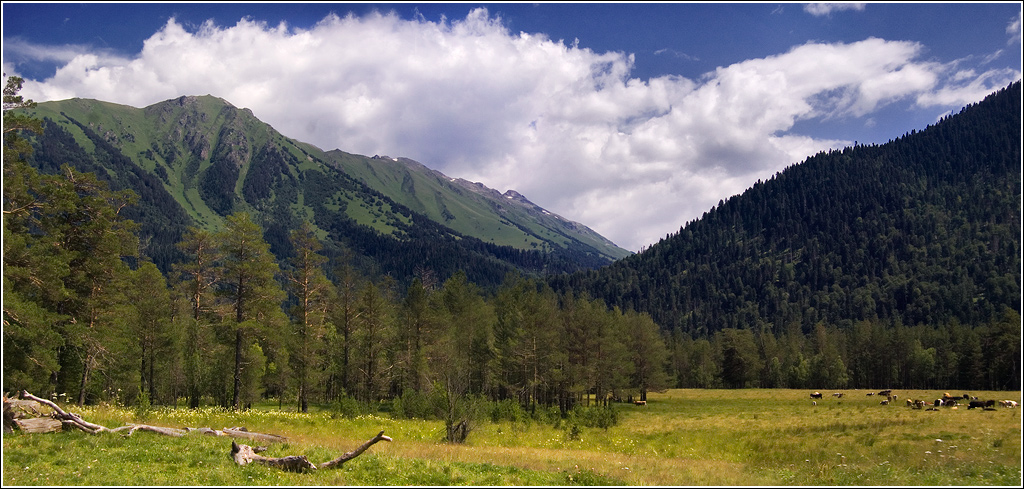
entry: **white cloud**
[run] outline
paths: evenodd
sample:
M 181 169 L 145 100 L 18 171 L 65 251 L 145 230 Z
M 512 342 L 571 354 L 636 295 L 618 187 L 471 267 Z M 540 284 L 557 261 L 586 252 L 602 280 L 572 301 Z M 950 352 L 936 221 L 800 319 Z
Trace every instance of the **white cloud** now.
M 1017 15 L 1009 22 L 1006 28 L 1006 32 L 1009 37 L 1007 44 L 1010 45 L 1017 43 L 1017 44 L 1021 43 L 1022 35 L 1022 30 L 1021 25 L 1022 15 L 1021 11 L 1018 11 Z
M 46 81 L 27 80 L 22 94 L 37 101 L 87 96 L 140 107 L 184 95 L 214 94 L 251 111 L 283 134 L 328 149 L 339 148 L 353 153 L 407 156 L 453 176 L 481 182 L 498 190 L 515 189 L 545 208 L 585 224 L 630 250 L 651 244 L 731 195 L 818 151 L 850 144 L 788 133 L 800 119 L 862 117 L 894 101 L 904 99 L 927 107 L 965 100 L 1007 84 L 1008 72 L 962 73 L 951 84 L 944 81 L 953 66 L 916 60 L 923 48 L 917 43 L 871 39 L 849 44 L 806 43 L 781 54 L 721 67 L 695 80 L 672 75 L 646 80 L 631 78 L 634 56 L 620 52 L 598 53 L 540 35 L 510 32 L 500 19 L 479 8 L 462 20 L 404 20 L 391 14 L 326 18 L 308 30 L 244 20 L 224 28 L 208 22 L 189 32 L 172 18 L 132 59 L 76 52 Z
M 864 11 L 866 4 L 864 3 L 810 3 L 804 5 L 804 11 L 815 16 L 823 16 L 828 15 L 835 11 L 844 11 L 849 10 Z

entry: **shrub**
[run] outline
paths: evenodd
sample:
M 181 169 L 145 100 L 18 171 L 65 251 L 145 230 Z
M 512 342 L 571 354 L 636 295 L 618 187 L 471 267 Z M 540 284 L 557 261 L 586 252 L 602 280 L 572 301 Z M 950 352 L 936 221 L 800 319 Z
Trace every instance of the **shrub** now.
M 594 407 L 577 407 L 570 411 L 567 416 L 567 422 L 571 425 L 578 425 L 588 427 L 594 427 L 606 429 L 618 423 L 618 413 L 616 409 L 611 406 L 604 407 L 596 406 Z
M 490 410 L 490 417 L 492 422 L 497 423 L 501 421 L 522 422 L 528 421 L 529 417 L 517 401 L 509 399 L 504 400 L 491 403 Z
M 405 392 L 393 401 L 392 410 L 392 415 L 395 418 L 414 419 L 431 419 L 433 414 L 429 399 L 426 395 L 416 391 L 411 390 Z
M 348 396 L 344 396 L 332 402 L 331 407 L 331 412 L 344 418 L 353 418 L 362 414 L 365 410 L 363 405 L 357 400 Z

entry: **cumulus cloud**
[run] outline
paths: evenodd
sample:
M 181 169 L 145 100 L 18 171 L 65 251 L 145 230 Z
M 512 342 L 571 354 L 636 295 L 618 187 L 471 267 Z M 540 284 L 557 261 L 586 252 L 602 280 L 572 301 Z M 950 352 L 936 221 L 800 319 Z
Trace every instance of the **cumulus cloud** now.
M 918 59 L 924 47 L 916 43 L 872 38 L 849 44 L 806 43 L 780 54 L 721 67 L 697 79 L 668 75 L 646 80 L 631 77 L 635 57 L 623 52 L 598 53 L 537 34 L 510 31 L 500 19 L 479 8 L 461 19 L 432 22 L 376 12 L 362 17 L 330 15 L 307 30 L 244 19 L 227 28 L 208 22 L 190 31 L 172 19 L 145 42 L 140 54 L 130 59 L 86 53 L 72 54 L 50 79 L 26 82 L 23 94 L 38 101 L 87 96 L 140 107 L 183 95 L 213 94 L 251 111 L 287 136 L 328 149 L 339 148 L 349 152 L 410 157 L 452 176 L 477 181 L 499 190 L 515 189 L 543 207 L 589 226 L 621 246 L 638 251 L 732 195 L 817 151 L 844 146 L 849 141 L 817 139 L 789 132 L 800 119 L 861 117 L 899 99 L 929 107 L 969 99 L 1015 79 L 1005 72 L 966 73 L 947 83 L 952 66 Z
M 823 16 L 831 14 L 834 11 L 842 11 L 851 10 L 862 11 L 866 8 L 864 3 L 809 3 L 804 6 L 804 11 L 815 16 Z

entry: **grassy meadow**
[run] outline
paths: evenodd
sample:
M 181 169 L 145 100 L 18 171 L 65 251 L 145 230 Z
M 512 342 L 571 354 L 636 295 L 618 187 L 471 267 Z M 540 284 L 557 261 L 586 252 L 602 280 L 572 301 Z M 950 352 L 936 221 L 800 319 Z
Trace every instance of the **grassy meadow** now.
M 887 407 L 865 391 L 844 390 L 844 398 L 830 398 L 831 390 L 813 406 L 807 390 L 761 389 L 729 390 L 676 389 L 649 395 L 648 406 L 616 405 L 619 423 L 607 429 L 576 426 L 570 422 L 481 422 L 463 446 L 442 443 L 443 426 L 440 421 L 393 419 L 384 413 L 345 417 L 326 408 L 305 414 L 268 405 L 237 413 L 211 408 L 196 410 L 156 408 L 147 411 L 109 406 L 70 408 L 88 420 L 113 428 L 129 422 L 171 427 L 246 427 L 250 430 L 287 436 L 288 443 L 270 445 L 265 457 L 306 454 L 313 463 L 325 462 L 353 449 L 383 429 L 395 442 L 380 442 L 340 469 L 294 474 L 257 465 L 238 467 L 229 456 L 231 439 L 192 434 L 178 439 L 146 432 L 89 435 L 78 431 L 44 434 L 4 434 L 2 485 L 517 485 L 860 485 L 1021 486 L 1021 410 L 1001 407 L 991 410 L 941 407 L 937 412 L 907 408 L 905 398 L 935 399 L 943 394 L 936 391 L 895 391 L 899 398 Z M 1020 392 L 970 392 L 981 399 L 1020 399 Z

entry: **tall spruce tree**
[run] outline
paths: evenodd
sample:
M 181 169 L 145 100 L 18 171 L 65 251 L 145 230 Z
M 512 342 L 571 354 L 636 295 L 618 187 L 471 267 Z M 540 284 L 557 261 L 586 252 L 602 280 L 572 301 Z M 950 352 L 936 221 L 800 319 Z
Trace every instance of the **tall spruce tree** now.
M 260 226 L 253 221 L 248 213 L 242 212 L 227 216 L 225 229 L 217 236 L 223 258 L 221 273 L 223 292 L 228 301 L 231 313 L 229 321 L 234 331 L 234 362 L 231 406 L 236 409 L 240 407 L 243 374 L 247 352 L 253 351 L 249 336 L 253 333 L 268 331 L 273 324 L 282 321 L 281 303 L 286 295 L 275 278 L 279 267 L 264 238 Z

